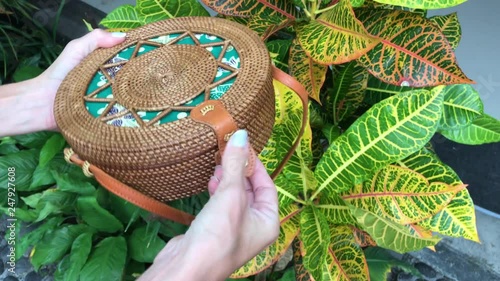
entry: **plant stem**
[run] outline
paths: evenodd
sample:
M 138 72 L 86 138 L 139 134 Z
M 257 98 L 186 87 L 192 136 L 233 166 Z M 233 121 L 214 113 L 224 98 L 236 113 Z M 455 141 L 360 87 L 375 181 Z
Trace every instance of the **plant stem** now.
M 312 19 L 310 12 L 309 14 L 308 6 L 305 1 L 306 0 L 301 0 L 302 3 L 304 7 L 304 11 L 307 16 Z
M 319 9 L 315 11 L 315 14 L 320 14 L 330 10 L 334 8 L 338 3 L 336 4 L 334 4 L 323 9 Z
M 298 198 L 289 193 L 289 192 L 278 186 L 276 186 L 277 190 L 285 196 L 293 200 L 298 203 L 302 204 L 303 205 L 307 205 L 307 203 L 305 201 Z

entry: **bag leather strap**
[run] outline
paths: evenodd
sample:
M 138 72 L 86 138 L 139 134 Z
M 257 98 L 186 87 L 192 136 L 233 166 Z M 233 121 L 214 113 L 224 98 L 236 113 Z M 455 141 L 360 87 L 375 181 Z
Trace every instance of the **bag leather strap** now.
M 195 218 L 195 216 L 169 206 L 155 199 L 145 195 L 137 190 L 117 180 L 99 168 L 81 159 L 70 149 L 65 149 L 65 157 L 66 161 L 73 163 L 83 168 L 85 175 L 90 176 L 94 176 L 99 183 L 109 191 L 127 201 L 160 217 L 174 221 L 182 224 L 189 225 Z M 292 155 L 299 144 L 308 121 L 308 91 L 296 79 L 277 68 L 273 66 L 272 73 L 274 78 L 294 91 L 301 99 L 303 106 L 302 124 L 298 135 L 291 148 L 271 175 L 272 178 L 275 179 Z M 229 117 L 221 123 L 217 123 L 216 119 L 202 119 L 213 128 L 217 125 L 217 134 L 219 150 L 223 151 L 232 131 L 237 129 L 236 124 L 228 112 Z M 251 174 L 254 166 L 251 159 L 255 160 L 256 154 L 252 149 L 248 164 L 247 176 Z M 219 106 L 216 101 L 211 101 L 214 106 Z M 200 115 L 204 112 L 199 109 Z M 220 137 L 222 139 L 219 143 Z

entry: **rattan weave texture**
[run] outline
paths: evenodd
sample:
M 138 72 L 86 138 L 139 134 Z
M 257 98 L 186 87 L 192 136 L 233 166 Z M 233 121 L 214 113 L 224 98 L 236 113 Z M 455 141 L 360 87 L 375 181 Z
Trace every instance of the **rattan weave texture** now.
M 139 128 L 116 127 L 90 115 L 85 106 L 85 93 L 94 74 L 121 50 L 157 36 L 178 33 L 186 33 L 190 36 L 195 33 L 211 34 L 223 38 L 238 51 L 241 60 L 235 83 L 220 99 L 239 127 L 248 130 L 251 143 L 255 151 L 260 152 L 270 136 L 275 119 L 271 63 L 266 47 L 258 36 L 246 27 L 223 19 L 203 17 L 188 17 L 161 21 L 128 32 L 126 42 L 114 47 L 96 50 L 68 75 L 60 87 L 55 100 L 55 116 L 58 126 L 71 147 L 81 158 L 97 166 L 119 180 L 158 200 L 165 202 L 189 196 L 204 190 L 214 168 L 217 149 L 216 136 L 211 128 L 188 118 L 160 125 L 141 124 Z M 191 99 L 197 94 L 204 91 L 215 75 L 218 67 L 225 67 L 201 46 L 177 45 L 168 43 L 153 51 L 131 59 L 110 81 L 116 100 L 134 114 L 139 110 L 169 110 Z

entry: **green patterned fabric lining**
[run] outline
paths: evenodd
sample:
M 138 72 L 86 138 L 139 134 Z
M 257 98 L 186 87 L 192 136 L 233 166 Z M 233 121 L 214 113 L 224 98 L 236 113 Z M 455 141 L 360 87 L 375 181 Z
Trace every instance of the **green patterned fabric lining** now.
M 88 87 L 86 95 L 89 95 L 99 89 L 99 93 L 93 98 L 113 98 L 111 86 L 104 87 L 108 82 L 106 78 L 101 71 L 97 71 L 90 83 Z M 240 58 L 238 53 L 232 45 L 229 45 L 223 57 L 222 62 L 236 69 L 240 69 Z M 130 113 L 123 116 L 106 122 L 106 124 L 123 127 L 139 127 L 138 123 Z M 85 104 L 87 109 L 92 116 L 96 118 L 100 116 L 108 106 L 110 102 L 102 102 L 86 101 Z M 235 77 L 212 89 L 210 95 L 210 99 L 215 100 L 220 99 L 231 87 L 235 81 Z M 184 111 L 173 111 L 168 114 L 159 120 L 155 125 L 159 125 L 178 120 L 189 116 L 189 110 Z M 121 51 L 112 59 L 105 64 L 129 61 L 137 45 L 134 45 Z M 195 37 L 199 40 L 200 44 L 207 44 L 211 43 L 224 42 L 224 39 L 219 37 L 205 34 L 195 34 Z M 177 38 L 183 34 L 178 33 L 176 34 L 171 34 L 150 39 L 149 41 L 165 44 Z M 137 113 L 145 123 L 157 116 L 162 111 L 138 111 Z M 232 74 L 232 72 L 219 67 L 214 83 Z M 140 48 L 137 57 L 158 48 L 159 47 L 148 45 L 145 43 Z M 223 46 L 205 47 L 217 59 L 223 50 Z M 184 105 L 192 107 L 201 103 L 204 99 L 202 91 L 198 96 Z M 126 109 L 118 103 L 114 105 L 106 116 L 115 115 Z M 113 79 L 123 66 L 121 65 L 106 69 L 110 77 Z M 174 44 L 182 44 L 197 45 L 190 36 L 186 36 Z

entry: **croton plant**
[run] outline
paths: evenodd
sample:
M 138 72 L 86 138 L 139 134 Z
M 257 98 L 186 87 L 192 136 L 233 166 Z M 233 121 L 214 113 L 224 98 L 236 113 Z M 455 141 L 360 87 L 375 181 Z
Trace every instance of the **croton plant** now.
M 310 95 L 309 122 L 297 150 L 275 181 L 279 194 L 281 232 L 277 241 L 233 274 L 232 278 L 243 278 L 257 274 L 276 263 L 293 244 L 296 280 L 383 280 L 391 267 L 371 264 L 375 245 L 401 253 L 433 247 L 444 236 L 461 237 L 478 242 L 473 203 L 464 183 L 452 169 L 440 160 L 433 150 L 430 140 L 437 133 L 457 143 L 476 145 L 500 141 L 500 122 L 484 113 L 481 98 L 457 64 L 454 52 L 461 38 L 461 28 L 456 14 L 427 17 L 427 10 L 452 7 L 466 0 L 203 0 L 218 16 L 244 24 L 259 34 L 267 46 L 275 65 L 293 76 L 306 87 Z M 34 246 L 32 261 L 37 267 L 58 261 L 58 280 L 100 280 L 94 272 L 109 270 L 118 281 L 124 270 L 135 277 L 164 245 L 161 239 L 186 230 L 174 224 L 161 223 L 105 192 L 91 181 L 52 172 L 52 180 L 43 182 L 35 174 L 27 185 L 37 192 L 21 199 L 28 205 L 20 214 L 28 221 L 45 221 L 45 230 L 53 228 L 64 238 L 57 242 L 40 231 L 28 237 Z M 126 31 L 155 21 L 182 16 L 208 16 L 206 9 L 196 0 L 137 0 L 136 6 L 124 5 L 111 12 L 101 23 L 104 27 L 117 31 Z M 275 81 L 276 105 L 276 122 L 271 139 L 259 156 L 269 171 L 273 171 L 299 134 L 303 109 L 301 100 L 286 86 Z M 39 153 L 41 170 L 47 172 L 63 157 L 56 153 L 65 145 L 59 135 L 54 135 L 38 150 L 18 153 Z M 61 210 L 52 205 L 40 205 L 46 197 L 53 198 L 58 192 L 71 193 L 73 202 Z M 207 198 L 194 197 L 175 206 L 199 210 Z M 22 137 L 3 139 L 4 145 L 25 141 Z M 62 244 L 66 245 L 55 254 L 49 250 Z M 41 189 L 50 183 L 57 183 L 57 188 Z

